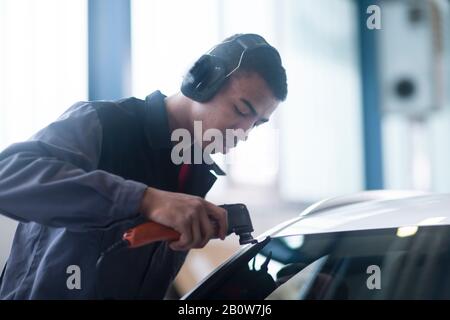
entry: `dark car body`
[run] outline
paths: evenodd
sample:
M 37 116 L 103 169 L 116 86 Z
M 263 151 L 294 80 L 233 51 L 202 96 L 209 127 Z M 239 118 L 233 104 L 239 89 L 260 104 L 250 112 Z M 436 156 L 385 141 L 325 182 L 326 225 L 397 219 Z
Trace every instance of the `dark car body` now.
M 450 201 L 450 195 L 406 192 L 376 191 L 323 201 L 308 208 L 300 216 L 277 227 L 258 237 L 258 243 L 246 246 L 215 270 L 201 283 L 182 298 L 186 300 L 201 299 L 282 299 L 286 300 L 301 299 L 450 299 Z

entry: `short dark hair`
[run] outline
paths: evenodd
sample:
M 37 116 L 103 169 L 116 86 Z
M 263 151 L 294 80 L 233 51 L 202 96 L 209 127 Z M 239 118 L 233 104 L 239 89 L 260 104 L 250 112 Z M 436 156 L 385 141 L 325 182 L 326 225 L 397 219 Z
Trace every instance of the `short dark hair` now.
M 262 47 L 250 51 L 244 55 L 238 72 L 240 71 L 255 72 L 263 78 L 271 90 L 277 100 L 284 101 L 287 95 L 287 80 L 286 71 L 282 64 L 280 56 L 275 48 Z M 243 34 L 236 34 L 223 40 L 225 41 L 231 41 Z

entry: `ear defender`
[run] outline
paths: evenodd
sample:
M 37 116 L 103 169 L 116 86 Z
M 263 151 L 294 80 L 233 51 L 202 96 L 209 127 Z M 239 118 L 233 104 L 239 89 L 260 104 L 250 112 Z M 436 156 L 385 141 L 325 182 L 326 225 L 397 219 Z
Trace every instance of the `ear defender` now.
M 211 55 L 204 55 L 199 59 L 195 63 L 184 77 L 181 89 L 182 93 L 193 100 L 200 102 L 205 102 L 211 99 L 220 88 L 225 80 L 227 68 L 221 59 Z
M 225 41 L 214 47 L 207 53 L 201 56 L 189 70 L 183 79 L 181 87 L 181 92 L 186 96 L 195 101 L 202 102 L 210 101 L 220 89 L 229 76 L 239 69 L 240 65 L 245 54 L 248 51 L 262 47 L 272 48 L 276 53 L 276 49 L 269 45 L 261 36 L 254 34 L 242 34 L 229 41 Z

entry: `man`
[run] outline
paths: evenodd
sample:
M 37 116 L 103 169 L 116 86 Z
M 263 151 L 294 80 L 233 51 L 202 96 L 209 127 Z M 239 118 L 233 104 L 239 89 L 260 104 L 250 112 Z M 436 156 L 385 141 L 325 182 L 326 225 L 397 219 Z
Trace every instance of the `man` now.
M 178 130 L 186 130 L 194 136 L 194 121 L 200 121 L 203 130 L 216 129 L 224 133 L 228 129 L 241 129 L 247 132 L 253 127 L 268 121 L 270 116 L 287 94 L 286 74 L 277 51 L 257 35 L 243 34 L 230 37 L 201 57 L 184 78 L 181 92 L 168 97 L 157 91 L 149 95 L 144 101 L 134 98 L 111 101 L 80 102 L 71 107 L 57 120 L 25 142 L 14 144 L 0 154 L 0 213 L 19 221 L 10 256 L 4 271 L 0 291 L 0 297 L 4 299 L 90 299 L 103 298 L 126 299 L 161 299 L 182 265 L 189 249 L 203 247 L 213 237 L 225 238 L 227 226 L 225 210 L 203 199 L 217 178 L 211 171 L 218 175 L 224 174 L 218 166 L 202 159 L 200 163 L 175 164 L 172 151 L 175 144 L 170 135 Z M 103 251 L 122 238 L 124 231 L 148 220 L 154 221 L 174 229 L 181 234 L 180 240 L 171 242 L 157 242 L 143 247 L 118 251 L 103 261 L 101 273 L 96 269 L 96 262 Z M 200 148 L 205 149 L 205 143 L 200 143 Z

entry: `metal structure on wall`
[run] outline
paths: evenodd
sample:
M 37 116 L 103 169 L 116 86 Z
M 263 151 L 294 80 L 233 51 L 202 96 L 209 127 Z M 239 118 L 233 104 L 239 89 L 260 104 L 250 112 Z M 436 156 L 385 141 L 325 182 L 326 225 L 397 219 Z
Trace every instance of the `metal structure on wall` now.
M 390 0 L 381 2 L 382 9 L 383 27 L 377 34 L 379 63 L 381 106 L 384 113 L 399 113 L 413 119 L 419 119 L 426 118 L 430 113 L 443 107 L 443 87 L 444 81 L 443 58 L 443 46 L 444 32 L 443 28 L 444 12 L 440 10 L 436 1 L 406 1 Z
M 377 45 L 380 103 L 382 126 L 383 161 L 385 165 L 384 174 L 387 188 L 409 188 L 425 190 L 437 190 L 436 175 L 446 175 L 448 170 L 435 165 L 436 154 L 441 154 L 443 150 L 435 150 L 445 148 L 441 137 L 433 134 L 436 117 L 446 117 L 448 101 L 446 94 L 448 47 L 447 31 L 449 20 L 449 2 L 440 0 L 431 0 L 427 1 L 417 0 L 410 1 L 398 0 L 390 1 L 384 0 L 380 3 L 383 27 L 377 34 Z

